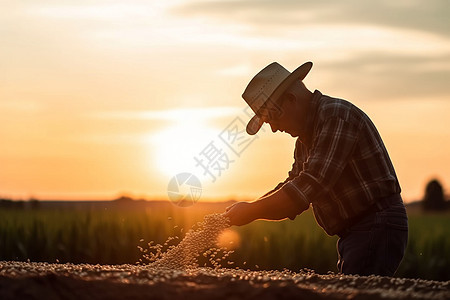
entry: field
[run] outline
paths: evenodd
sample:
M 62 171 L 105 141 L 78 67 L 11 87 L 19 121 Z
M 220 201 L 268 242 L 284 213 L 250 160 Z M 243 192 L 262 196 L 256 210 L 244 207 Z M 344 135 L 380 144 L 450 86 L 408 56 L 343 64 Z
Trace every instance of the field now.
M 376 299 L 392 300 L 407 299 L 436 299 L 445 300 L 450 298 L 449 281 L 443 282 L 373 276 L 363 277 L 331 274 L 319 275 L 309 270 L 303 270 L 299 272 L 283 271 L 254 271 L 226 269 L 197 268 L 193 270 L 179 270 L 157 269 L 146 266 L 126 265 L 51 264 L 45 263 L 0 262 L 0 299 L 5 300 L 28 299 L 106 299 L 110 300 L 119 299 L 218 299 L 303 299 L 307 300 L 324 299 L 330 300 L 341 299 L 369 300 Z
M 189 228 L 203 219 L 204 215 L 214 212 L 221 212 L 231 203 L 200 203 L 190 208 L 179 208 L 167 202 L 121 201 L 77 204 L 41 202 L 27 208 L 0 208 L 0 260 L 63 263 L 118 264 L 136 264 L 143 256 L 137 246 L 147 249 L 147 243 L 151 241 L 163 244 L 169 236 L 182 238 Z M 311 269 L 320 274 L 336 271 L 336 237 L 329 237 L 317 225 L 310 210 L 292 221 L 272 222 L 258 221 L 243 227 L 233 227 L 235 251 L 228 259 L 235 263 L 230 266 L 248 270 L 280 270 L 287 269 L 296 272 L 305 268 Z M 406 255 L 396 275 L 397 277 L 416 278 L 445 281 L 450 279 L 450 217 L 449 213 L 425 214 L 417 211 L 409 213 L 410 237 Z

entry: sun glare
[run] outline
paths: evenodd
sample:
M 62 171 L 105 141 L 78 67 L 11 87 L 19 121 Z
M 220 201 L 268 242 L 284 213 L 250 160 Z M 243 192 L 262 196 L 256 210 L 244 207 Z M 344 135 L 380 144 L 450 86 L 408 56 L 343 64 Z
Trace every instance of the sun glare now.
M 214 138 L 214 136 L 218 134 L 218 130 L 210 127 L 203 122 L 188 119 L 177 123 L 151 136 L 151 144 L 154 155 L 154 160 L 153 162 L 161 173 L 170 177 L 174 176 L 179 173 L 184 172 L 195 173 L 196 167 L 194 157 L 198 155 Z
M 235 231 L 230 229 L 225 229 L 219 236 L 217 240 L 217 246 L 231 250 L 238 248 L 240 246 L 241 240 L 239 233 Z

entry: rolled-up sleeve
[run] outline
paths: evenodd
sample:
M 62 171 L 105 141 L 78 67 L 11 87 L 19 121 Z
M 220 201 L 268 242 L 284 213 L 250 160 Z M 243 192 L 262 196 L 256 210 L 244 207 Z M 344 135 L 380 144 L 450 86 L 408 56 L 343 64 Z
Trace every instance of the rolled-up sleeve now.
M 281 188 L 295 201 L 299 202 L 300 205 L 308 207 L 320 195 L 329 191 L 338 179 L 349 160 L 357 142 L 359 130 L 357 125 L 338 117 L 333 117 L 326 120 L 318 130 L 309 153 L 309 157 L 303 165 L 302 171 L 300 171 L 298 176 L 284 184 Z

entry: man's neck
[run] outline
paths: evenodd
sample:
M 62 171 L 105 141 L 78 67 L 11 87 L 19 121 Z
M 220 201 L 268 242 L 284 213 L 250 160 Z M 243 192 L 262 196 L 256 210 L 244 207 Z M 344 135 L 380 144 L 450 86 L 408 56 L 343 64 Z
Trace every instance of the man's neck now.
M 299 136 L 300 140 L 305 141 L 309 135 L 310 133 L 308 132 L 309 128 L 307 128 L 308 126 L 308 122 L 310 114 L 311 103 L 313 98 L 313 93 L 311 92 L 307 89 L 305 89 L 305 90 L 301 95 L 299 98 L 299 131 Z

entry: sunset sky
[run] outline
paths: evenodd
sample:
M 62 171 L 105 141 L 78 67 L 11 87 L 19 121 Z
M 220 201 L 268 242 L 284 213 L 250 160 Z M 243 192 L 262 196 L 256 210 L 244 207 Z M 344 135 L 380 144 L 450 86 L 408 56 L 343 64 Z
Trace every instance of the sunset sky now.
M 2 125 L 0 129 L 0 197 L 19 199 L 111 199 L 123 194 L 151 199 L 167 199 L 167 187 L 171 178 L 181 172 L 194 173 L 200 180 L 203 188 L 202 199 L 254 198 L 263 194 L 285 179 L 293 161 L 294 139 L 283 133 L 273 134 L 268 127 L 252 141 L 248 135 L 230 136 L 231 129 L 244 128 L 249 113 L 241 96 L 249 80 L 261 69 L 275 60 L 291 71 L 306 61 L 314 61 L 314 67 L 304 81 L 311 90 L 317 89 L 325 94 L 349 100 L 364 110 L 378 127 L 395 166 L 406 201 L 421 199 L 426 182 L 437 177 L 445 187 L 450 186 L 450 23 L 450 0 L 399 0 L 295 1 L 133 1 L 2 1 L 0 12 L 0 107 Z M 212 169 L 206 174 L 194 158 L 205 159 L 208 149 L 218 150 L 222 172 Z

